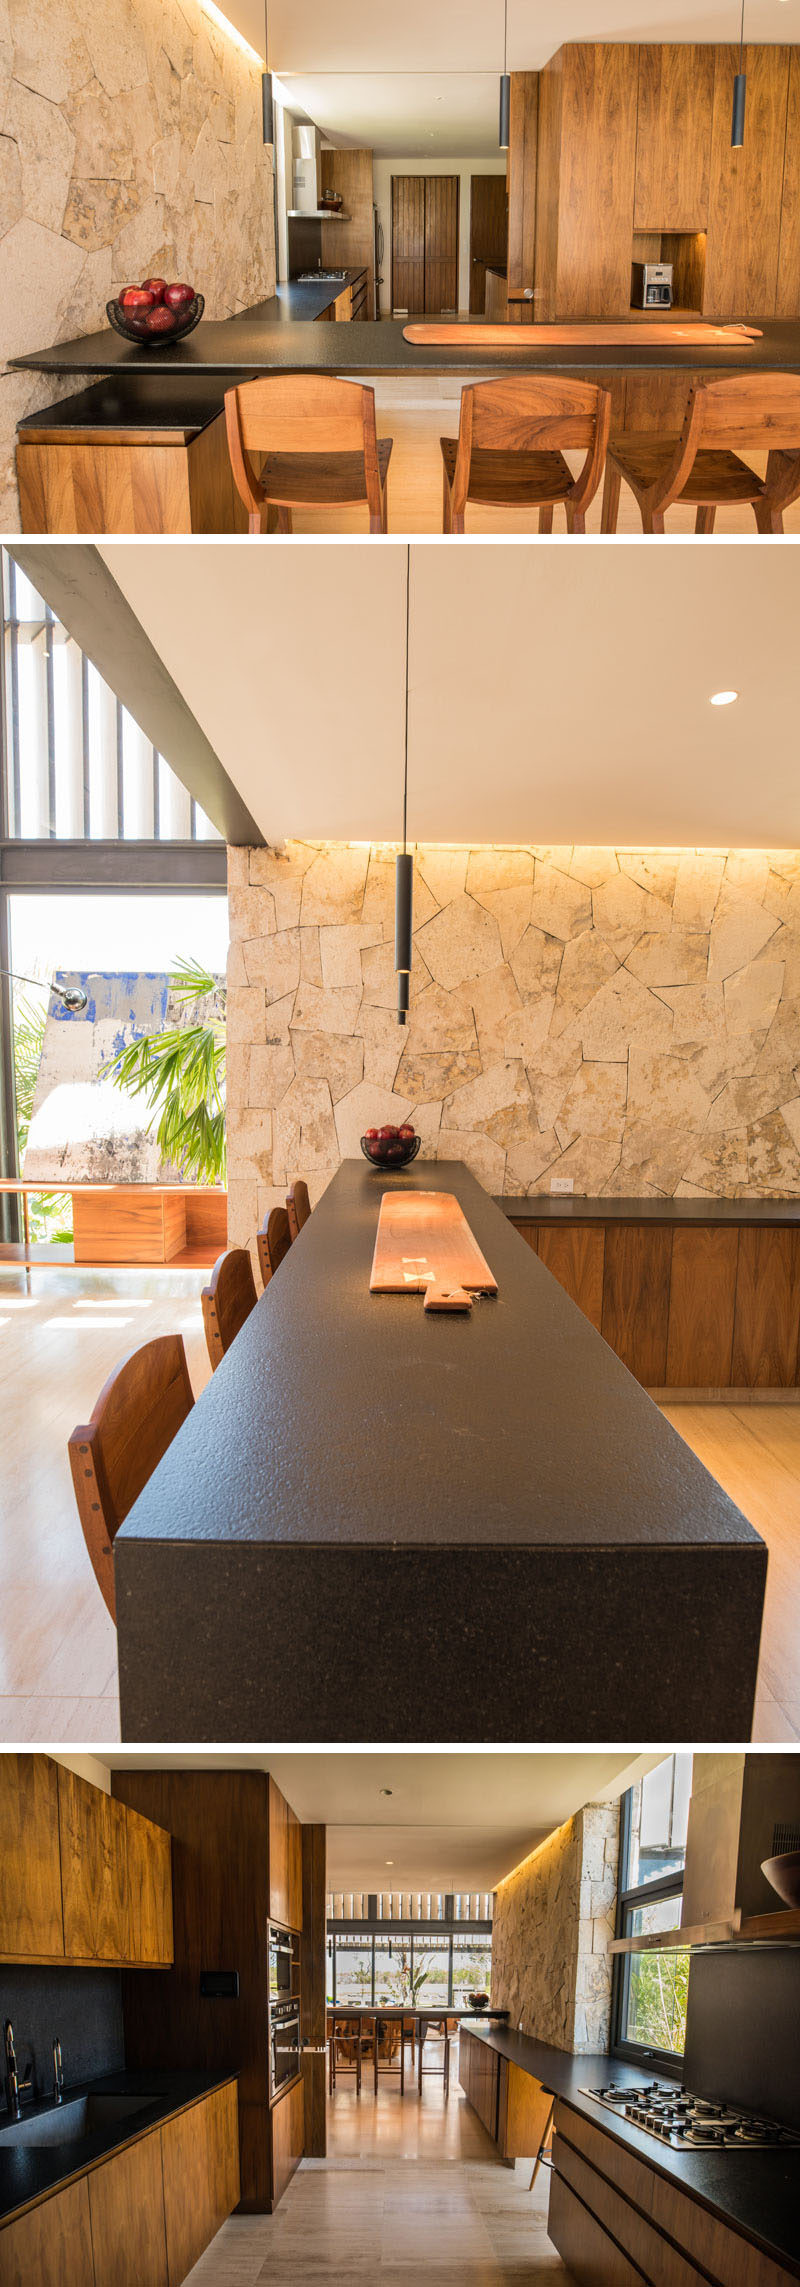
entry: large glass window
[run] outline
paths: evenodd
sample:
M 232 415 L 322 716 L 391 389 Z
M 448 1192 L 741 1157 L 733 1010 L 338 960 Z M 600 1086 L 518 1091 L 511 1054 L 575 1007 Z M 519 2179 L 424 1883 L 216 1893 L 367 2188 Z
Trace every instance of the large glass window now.
M 469 1993 L 491 1991 L 491 1932 L 486 1923 L 476 1931 L 420 1928 L 408 1923 L 391 1929 L 340 1930 L 333 1919 L 328 1924 L 328 1998 L 340 2006 L 362 2001 L 366 2006 L 406 2006 L 426 2009 L 469 2008 Z
M 453 1942 L 453 2006 L 460 2008 L 470 2007 L 469 1997 L 471 1993 L 491 1993 L 491 1940 L 477 1934 L 473 1936 L 455 1936 Z
M 663 1760 L 622 1798 L 621 1809 L 617 1936 L 657 1938 L 661 1932 L 674 1931 L 680 1922 L 692 1764 L 690 1755 L 673 1755 Z M 615 1957 L 613 2004 L 613 2045 L 617 2053 L 634 2059 L 645 2055 L 668 2063 L 683 2057 L 689 1968 L 688 1950 L 653 1946 L 639 1952 Z
M 330 1999 L 342 2004 L 371 2006 L 373 2001 L 372 1943 L 341 1937 L 336 1940 L 335 1953 L 335 1980 L 331 1980 Z

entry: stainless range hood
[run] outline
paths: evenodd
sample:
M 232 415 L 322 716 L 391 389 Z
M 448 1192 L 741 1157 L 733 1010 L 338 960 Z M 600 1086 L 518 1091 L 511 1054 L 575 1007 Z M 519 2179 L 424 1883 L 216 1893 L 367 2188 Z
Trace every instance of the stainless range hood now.
M 695 1755 L 688 1827 L 681 1923 L 676 1928 L 612 1941 L 611 1954 L 679 1950 L 705 1945 L 800 1942 L 800 1911 L 781 1908 L 761 1869 L 762 1861 L 787 1844 L 776 1841 L 776 1831 L 800 1828 L 800 1756 L 741 1754 Z

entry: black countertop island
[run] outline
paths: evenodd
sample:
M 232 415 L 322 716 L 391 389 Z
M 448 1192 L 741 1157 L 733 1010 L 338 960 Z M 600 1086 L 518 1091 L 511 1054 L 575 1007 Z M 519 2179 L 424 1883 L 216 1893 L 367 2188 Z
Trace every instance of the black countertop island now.
M 460 1162 L 416 1163 L 401 1188 L 454 1191 L 498 1282 L 498 1296 L 476 1302 L 470 1317 L 425 1317 L 420 1295 L 370 1295 L 369 1280 L 384 1175 L 348 1160 L 344 1163 L 115 1539 L 122 1737 L 129 1740 L 361 1739 L 490 1741 L 671 1738 L 750 1738 L 767 1557 L 759 1537 Z

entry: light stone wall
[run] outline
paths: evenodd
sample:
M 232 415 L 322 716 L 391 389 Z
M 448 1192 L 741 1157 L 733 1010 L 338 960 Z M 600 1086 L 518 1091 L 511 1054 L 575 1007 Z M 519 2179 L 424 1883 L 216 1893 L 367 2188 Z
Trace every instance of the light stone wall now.
M 207 317 L 224 317 L 274 291 L 273 152 L 262 144 L 260 73 L 256 60 L 210 17 L 199 0 L 0 0 L 0 352 L 5 359 L 105 327 L 105 304 L 123 285 L 151 274 L 186 279 L 205 294 Z M 15 425 L 22 415 L 82 387 L 80 374 L 61 385 L 51 377 L 3 372 L 0 381 L 0 530 L 20 528 L 14 461 Z
M 492 2004 L 509 2010 L 511 2026 L 567 2052 L 585 2054 L 605 2051 L 609 2040 L 612 1962 L 608 1949 L 614 1933 L 618 1856 L 619 1805 L 590 1804 L 557 1831 L 500 1885 L 495 1895 L 492 1953 Z
M 412 1118 L 426 1156 L 463 1158 L 492 1195 L 547 1193 L 553 1175 L 572 1176 L 577 1195 L 658 1196 L 800 1196 L 800 852 L 640 851 L 576 848 L 416 848 L 414 962 L 409 1025 L 397 1027 L 394 967 L 394 848 L 295 842 L 285 847 L 229 851 L 230 908 L 228 1114 L 231 1241 L 246 1242 L 295 1174 L 304 1174 L 314 1202 L 368 1125 Z

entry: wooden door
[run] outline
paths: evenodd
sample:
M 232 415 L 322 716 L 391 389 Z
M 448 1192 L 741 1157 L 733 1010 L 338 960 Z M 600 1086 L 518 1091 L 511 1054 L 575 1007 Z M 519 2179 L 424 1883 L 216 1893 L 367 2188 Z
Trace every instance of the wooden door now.
M 425 178 L 421 176 L 393 176 L 392 185 L 391 307 L 422 315 L 425 310 Z
M 786 46 L 748 46 L 745 51 L 747 86 L 745 141 L 742 149 L 732 150 L 730 138 L 734 75 L 738 67 L 738 48 L 721 46 L 716 49 L 715 85 L 704 311 L 706 316 L 756 319 L 776 313 L 789 80 L 790 49 Z
M 703 1228 L 676 1228 L 673 1234 L 669 1311 L 666 1383 L 672 1389 L 693 1387 L 720 1388 L 730 1385 L 739 1231 L 723 1226 Z
M 392 178 L 392 211 L 391 296 L 393 309 L 407 309 L 410 314 L 423 315 L 458 309 L 459 177 L 455 176 L 400 176 Z
M 740 1229 L 731 1379 L 734 1386 L 792 1387 L 798 1378 L 798 1341 L 800 1334 L 800 1232 L 784 1228 L 765 1228 L 760 1226 Z
M 470 221 L 470 314 L 483 315 L 486 307 L 486 266 L 506 268 L 508 260 L 508 202 L 505 176 L 496 174 L 473 174 L 471 178 Z
M 128 1959 L 135 1963 L 159 1965 L 172 1963 L 173 1957 L 171 1836 L 132 1809 L 126 1809 L 127 1868 L 128 1874 Z
M 160 2130 L 141 2138 L 89 2174 L 88 2180 L 95 2281 L 105 2287 L 173 2287 L 168 2275 Z
M 239 2164 L 236 2086 L 231 2084 L 165 2123 L 161 2131 L 164 2201 L 169 2287 L 179 2286 L 239 2200 Z
M 42 2201 L 23 2216 L 0 2229 L 0 2277 L 5 2287 L 66 2287 L 88 2287 L 96 2279 L 93 2263 L 87 2180 L 84 2176 L 64 2190 Z M 113 2274 L 104 2274 L 104 2284 Z
M 602 1227 L 578 1226 L 571 1228 L 543 1225 L 538 1227 L 538 1252 L 540 1259 L 598 1330 L 602 1330 L 602 1311 L 605 1235 Z
M 458 277 L 459 235 L 459 177 L 455 176 L 428 176 L 425 186 L 425 250 L 424 309 L 426 314 L 436 315 L 446 311 L 457 311 L 459 296 Z
M 58 1773 L 62 1887 L 64 1916 L 64 1949 L 67 1959 L 86 1961 L 125 1961 L 128 1936 L 127 1865 L 125 1806 L 61 1766 Z
M 792 46 L 789 79 L 786 146 L 782 198 L 776 316 L 794 319 L 800 315 L 800 47 Z
M 665 1386 L 672 1231 L 666 1226 L 609 1225 L 606 1231 L 602 1325 L 603 1336 L 639 1381 L 647 1387 Z
M 56 1764 L 46 1756 L 4 1754 L 0 1756 L 0 1955 L 16 1960 L 64 1955 L 59 1836 L 58 1773 Z
M 638 90 L 638 123 L 636 157 L 634 229 L 638 231 L 693 233 L 706 231 L 708 214 L 714 81 L 714 50 L 709 44 L 644 44 L 639 49 Z

